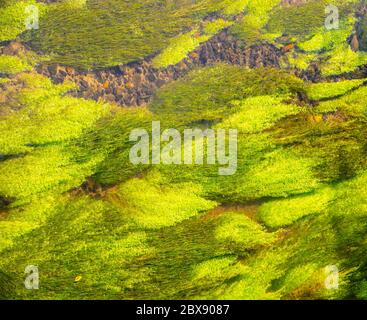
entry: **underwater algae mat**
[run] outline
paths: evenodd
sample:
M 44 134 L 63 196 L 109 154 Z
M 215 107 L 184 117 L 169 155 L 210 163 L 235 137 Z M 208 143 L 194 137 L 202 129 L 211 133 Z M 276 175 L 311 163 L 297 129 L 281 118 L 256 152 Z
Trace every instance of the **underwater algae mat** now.
M 294 76 L 294 68 L 307 70 L 312 63 L 319 63 L 322 76 L 337 76 L 354 71 L 367 62 L 365 52 L 351 50 L 346 40 L 352 31 L 356 1 L 337 1 L 344 14 L 340 29 L 327 32 L 322 29 L 323 1 L 310 1 L 299 8 L 307 21 L 307 14 L 321 13 L 309 26 L 292 7 L 281 6 L 279 1 L 226 1 L 213 0 L 167 2 L 161 1 L 84 1 L 65 0 L 49 4 L 32 1 L 0 1 L 0 16 L 5 26 L 0 33 L 3 48 L 11 40 L 26 43 L 30 51 L 0 55 L 0 296 L 4 299 L 367 299 L 367 88 L 364 77 L 352 80 L 342 76 L 336 81 L 311 83 Z M 280 47 L 291 38 L 299 50 L 286 53 L 287 58 L 279 68 L 261 68 L 254 69 L 221 63 L 196 68 L 158 89 L 148 106 L 127 108 L 103 101 L 85 100 L 74 95 L 77 89 L 72 82 L 56 83 L 36 72 L 37 64 L 48 62 L 92 70 L 127 63 L 156 53 L 154 62 L 162 68 L 175 63 L 223 28 L 230 28 L 231 36 L 249 44 L 266 42 Z M 237 172 L 229 176 L 219 176 L 217 165 L 133 165 L 129 160 L 131 129 L 144 128 L 150 133 L 152 121 L 160 121 L 162 128 L 218 128 L 238 130 Z M 26 31 L 23 25 L 24 6 L 37 5 L 40 11 L 40 30 Z M 39 269 L 39 290 L 27 290 L 24 286 L 25 268 L 32 265 Z M 338 270 L 338 286 L 327 287 L 330 267 Z M 214 13 L 215 19 L 209 25 L 205 17 Z M 288 26 L 283 25 L 284 15 L 290 18 Z M 243 11 L 246 19 L 233 19 Z M 61 23 L 60 17 L 65 16 L 69 23 Z M 194 35 L 203 29 L 202 39 Z

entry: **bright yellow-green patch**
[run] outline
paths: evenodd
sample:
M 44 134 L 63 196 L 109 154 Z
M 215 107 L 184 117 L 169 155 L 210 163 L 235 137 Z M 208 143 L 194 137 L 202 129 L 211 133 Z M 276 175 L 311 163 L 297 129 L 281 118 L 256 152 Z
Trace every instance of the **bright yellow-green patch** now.
M 192 184 L 184 184 L 168 186 L 159 186 L 161 177 L 158 173 L 152 173 L 145 179 L 134 178 L 120 185 L 118 189 L 118 197 L 127 204 L 126 213 L 140 226 L 144 228 L 151 229 L 160 228 L 174 225 L 184 220 L 197 215 L 201 212 L 205 211 L 215 206 L 215 202 L 206 200 L 200 196 L 201 190 L 200 186 Z M 124 207 L 121 212 L 124 212 Z
M 155 67 L 164 67 L 175 64 L 179 62 L 186 57 L 188 53 L 192 51 L 202 42 L 208 40 L 209 36 L 195 36 L 197 33 L 196 29 L 192 31 L 187 33 L 179 36 L 176 38 L 172 39 L 169 45 L 161 54 L 154 58 L 153 63 Z
M 249 2 L 249 0 L 225 0 L 225 6 L 222 13 L 230 15 L 237 14 L 245 10 Z
M 168 47 L 163 50 L 160 54 L 153 59 L 153 63 L 156 68 L 165 67 L 176 64 L 185 58 L 190 52 L 194 50 L 203 42 L 207 41 L 210 37 L 214 35 L 222 29 L 226 28 L 232 24 L 232 22 L 221 19 L 217 19 L 217 20 L 205 23 L 203 26 L 203 35 L 196 29 L 172 39 Z
M 64 146 L 53 145 L 48 147 L 40 148 L 27 155 L 12 159 L 0 163 L 0 194 L 10 198 L 23 199 L 35 194 L 47 192 L 52 189 L 61 192 L 66 191 L 81 184 L 86 176 L 89 176 L 93 171 L 93 167 L 98 163 L 96 159 L 87 163 L 79 164 L 72 161 L 72 155 L 69 156 Z
M 15 56 L 1 55 L 0 58 L 0 73 L 6 74 L 10 75 L 25 71 L 27 71 L 31 70 L 31 66 L 26 63 L 19 58 Z
M 310 84 L 307 88 L 307 94 L 310 99 L 315 100 L 325 99 L 334 97 L 348 93 L 349 91 L 357 88 L 362 85 L 365 79 L 360 79 L 356 80 L 348 80 L 337 82 L 314 83 Z
M 213 279 L 217 278 L 221 278 L 226 271 L 230 266 L 236 262 L 237 258 L 236 256 L 226 256 L 224 257 L 220 257 L 205 261 L 196 266 L 193 271 L 193 280 L 195 281 L 204 278 L 209 278 Z
M 328 75 L 335 75 L 349 72 L 353 71 L 358 67 L 362 65 L 367 63 L 367 53 L 363 52 L 353 52 L 349 45 L 345 44 L 340 46 L 334 51 L 330 54 L 327 61 L 321 65 L 321 70 L 323 75 L 327 76 Z
M 298 44 L 299 48 L 307 52 L 315 52 L 319 51 L 323 49 L 327 50 L 331 50 L 344 43 L 345 43 L 352 32 L 353 28 L 353 23 L 351 23 L 346 26 L 340 27 L 340 29 L 334 29 L 329 31 L 323 28 L 308 40 Z
M 346 91 L 345 95 L 333 100 L 323 101 L 316 107 L 316 111 L 321 112 L 327 112 L 334 111 L 338 110 L 346 112 L 351 115 L 360 116 L 365 116 L 367 113 L 367 106 L 366 102 L 367 96 L 367 86 L 363 86 L 357 89 L 350 92 Z M 314 92 L 317 96 L 324 95 L 324 94 L 328 95 L 327 90 L 332 90 L 329 92 L 333 92 L 336 88 L 339 93 L 339 90 L 343 90 L 347 87 L 353 83 L 357 84 L 358 80 L 353 81 L 343 84 L 341 82 L 339 86 L 336 82 L 335 86 L 331 83 L 329 87 L 327 84 L 323 84 L 316 90 L 324 88 L 325 90 L 323 94 L 322 91 L 318 91 L 319 93 Z M 314 87 L 317 88 L 317 85 Z
M 276 228 L 290 225 L 299 219 L 306 216 L 323 212 L 327 207 L 328 203 L 332 200 L 333 196 L 332 189 L 323 189 L 313 194 L 290 198 L 282 200 L 276 200 L 268 202 L 262 205 L 259 212 L 260 219 L 269 227 Z
M 235 213 L 228 212 L 220 217 L 220 224 L 216 230 L 216 239 L 217 239 L 231 246 L 240 246 L 242 250 L 250 249 L 254 249 L 272 243 L 276 238 L 276 234 L 268 233 L 258 224 L 243 214 Z
M 63 94 L 75 86 L 68 84 L 54 85 L 46 78 L 39 75 L 30 74 L 28 75 L 22 75 L 18 80 L 26 82 L 26 87 L 20 90 L 10 103 L 21 104 L 22 108 L 18 112 L 9 114 L 0 120 L 0 126 L 2 134 L 0 137 L 0 148 L 3 153 L 15 153 L 30 150 L 33 145 L 64 141 L 77 137 L 81 134 L 84 129 L 94 124 L 99 118 L 108 113 L 111 107 L 105 104 L 69 97 L 64 97 Z
M 270 127 L 278 120 L 289 115 L 296 114 L 301 111 L 300 107 L 290 104 L 286 104 L 283 102 L 287 97 L 261 96 L 250 98 L 235 103 L 240 110 L 234 114 L 230 116 L 218 126 L 222 128 L 237 128 L 242 133 L 254 133 L 259 132 Z
M 308 69 L 310 63 L 316 59 L 317 59 L 317 55 L 316 54 L 312 54 L 294 53 L 292 52 L 287 55 L 289 64 L 293 67 L 295 67 L 299 69 L 304 70 Z

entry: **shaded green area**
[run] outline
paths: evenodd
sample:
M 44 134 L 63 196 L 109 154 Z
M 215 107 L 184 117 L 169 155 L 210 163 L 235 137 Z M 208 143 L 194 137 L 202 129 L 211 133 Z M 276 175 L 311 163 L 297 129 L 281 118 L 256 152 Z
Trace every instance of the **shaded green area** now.
M 136 175 L 146 172 L 150 165 L 133 165 L 129 159 L 130 148 L 135 144 L 129 141 L 129 136 L 132 130 L 139 128 L 145 129 L 150 133 L 151 127 L 152 115 L 146 109 L 133 109 L 131 110 L 120 110 L 105 117 L 99 120 L 94 127 L 85 130 L 81 136 L 69 146 L 74 158 L 76 162 L 87 162 L 93 159 L 102 157 L 104 160 L 99 162 L 93 176 L 97 182 L 107 185 L 112 185 L 125 180 Z
M 360 42 L 360 46 L 361 50 L 366 51 L 367 51 L 367 18 L 365 17 L 363 17 L 361 23 L 360 22 L 360 27 L 358 30 L 358 36 L 359 36 L 361 40 Z
M 281 33 L 286 34 L 292 37 L 303 38 L 311 35 L 322 28 L 326 31 L 324 27 L 326 16 L 325 9 L 330 3 L 328 0 L 312 0 L 296 6 L 284 6 L 275 8 L 271 13 L 267 27 L 268 31 L 274 33 Z M 359 3 L 358 0 L 347 1 L 343 0 L 336 0 L 332 4 L 338 8 L 340 21 L 343 21 L 354 14 L 356 8 Z
M 160 1 L 146 0 L 142 1 L 110 0 L 101 2 L 93 0 L 87 1 L 66 1 L 48 6 L 47 14 L 40 21 L 41 29 L 25 35 L 25 39 L 29 40 L 33 47 L 43 52 L 51 55 L 53 60 L 62 63 L 87 68 L 112 66 L 129 62 L 153 54 L 167 46 L 171 38 L 186 30 L 190 29 L 192 25 L 200 22 L 203 17 L 209 13 L 223 9 L 224 5 L 222 0 L 178 1 Z

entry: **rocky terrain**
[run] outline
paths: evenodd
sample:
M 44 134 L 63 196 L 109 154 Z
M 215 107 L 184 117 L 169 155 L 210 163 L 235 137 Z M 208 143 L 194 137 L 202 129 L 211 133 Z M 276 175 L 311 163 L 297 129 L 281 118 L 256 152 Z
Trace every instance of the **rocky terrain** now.
M 194 68 L 210 65 L 221 62 L 231 64 L 245 66 L 250 68 L 269 67 L 279 68 L 282 60 L 287 65 L 287 59 L 284 54 L 289 50 L 285 44 L 281 50 L 271 44 L 264 43 L 248 46 L 242 41 L 235 38 L 226 29 L 202 44 L 179 63 L 165 68 L 154 68 L 152 61 L 155 55 L 128 64 L 88 71 L 58 64 L 40 63 L 36 68 L 37 72 L 50 78 L 56 84 L 63 83 L 66 79 L 76 84 L 79 89 L 71 93 L 73 96 L 96 100 L 100 99 L 129 107 L 147 105 L 151 100 L 157 88 L 171 81 L 181 77 Z M 328 81 L 336 81 L 340 79 L 360 79 L 366 76 L 366 66 L 362 66 L 352 72 L 346 73 L 342 75 L 322 77 L 318 63 L 312 63 L 307 70 L 294 69 L 293 72 L 302 79 L 313 82 Z M 358 43 L 362 41 L 361 21 L 367 12 L 367 4 L 362 4 L 356 12 L 358 19 L 355 28 L 355 36 L 351 35 L 347 41 L 358 50 Z M 21 49 L 22 45 L 11 43 L 2 49 L 3 54 L 16 55 L 25 48 Z M 307 3 L 307 0 L 283 0 L 281 4 L 285 6 L 301 5 Z M 206 19 L 212 19 L 216 15 L 211 15 Z M 234 18 L 241 18 L 241 14 Z M 46 3 L 56 2 L 52 0 Z M 364 49 L 362 44 L 360 49 Z
M 252 68 L 265 67 L 279 67 L 279 61 L 283 52 L 272 45 L 263 44 L 255 45 L 244 49 L 243 44 L 239 41 L 229 36 L 225 30 L 208 41 L 203 44 L 186 58 L 178 64 L 162 69 L 153 68 L 151 57 L 143 60 L 107 69 L 99 70 L 88 72 L 79 71 L 71 67 L 66 67 L 58 65 L 40 65 L 36 68 L 38 72 L 52 79 L 54 83 L 62 83 L 66 80 L 70 80 L 78 85 L 79 89 L 74 95 L 80 97 L 97 100 L 101 98 L 106 101 L 115 102 L 123 106 L 137 106 L 146 105 L 151 99 L 156 89 L 169 82 L 178 79 L 194 68 L 210 65 L 220 62 L 245 66 Z
M 294 49 L 293 45 L 290 47 L 285 45 L 280 49 L 266 42 L 248 46 L 243 41 L 236 38 L 226 29 L 202 44 L 179 63 L 163 68 L 156 68 L 152 62 L 156 54 L 147 57 L 127 64 L 87 71 L 75 67 L 52 63 L 41 63 L 36 66 L 37 72 L 48 77 L 56 84 L 62 83 L 66 80 L 76 84 L 79 90 L 69 93 L 76 97 L 113 102 L 126 107 L 147 105 L 151 100 L 157 88 L 188 73 L 192 69 L 222 62 L 230 64 L 245 66 L 250 68 L 269 67 L 278 68 L 288 64 L 285 53 Z M 345 73 L 341 75 L 322 76 L 318 63 L 314 62 L 305 71 L 294 67 L 293 72 L 302 79 L 313 82 L 328 81 L 337 81 L 341 79 L 360 79 L 366 76 L 366 66 L 362 66 L 352 72 Z M 348 38 L 349 44 L 357 50 L 362 39 L 361 22 L 367 11 L 367 5 L 362 3 L 356 13 L 358 20 L 355 27 L 355 32 Z M 5 46 L 1 49 L 2 54 L 18 56 L 31 49 L 19 43 L 13 42 L 4 42 Z M 286 6 L 304 5 L 308 0 L 282 0 L 281 5 Z M 203 20 L 213 20 L 217 15 L 213 14 Z M 242 13 L 234 17 L 235 20 L 243 17 Z M 58 0 L 40 1 L 41 2 L 52 3 Z M 359 49 L 363 49 L 362 43 Z

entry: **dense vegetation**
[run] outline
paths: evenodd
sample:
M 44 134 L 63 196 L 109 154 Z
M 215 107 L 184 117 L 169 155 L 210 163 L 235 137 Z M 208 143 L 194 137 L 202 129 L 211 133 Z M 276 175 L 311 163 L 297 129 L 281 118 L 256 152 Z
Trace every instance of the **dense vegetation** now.
M 324 76 L 335 76 L 353 71 L 367 62 L 366 52 L 351 50 L 347 40 L 353 29 L 358 1 L 338 0 L 342 19 L 340 30 L 323 30 L 325 1 L 311 1 L 298 7 L 282 6 L 278 0 L 123 1 L 69 0 L 48 4 L 25 1 L 0 1 L 1 41 L 14 40 L 26 42 L 34 51 L 12 55 L 2 54 L 0 60 L 0 298 L 17 299 L 186 299 L 314 299 L 367 298 L 366 236 L 367 232 L 367 94 L 366 79 L 349 80 L 342 77 L 336 82 L 309 83 L 295 76 L 292 68 L 307 69 L 317 61 Z M 228 28 L 231 35 L 246 45 L 267 42 L 279 47 L 293 43 L 295 48 L 286 54 L 283 70 L 268 68 L 249 69 L 242 66 L 219 64 L 198 68 L 159 89 L 148 107 L 125 108 L 103 101 L 87 100 L 71 96 L 77 89 L 73 83 L 56 84 L 46 77 L 36 73 L 34 66 L 44 60 L 90 69 L 117 65 L 156 53 L 153 64 L 162 68 L 181 61 L 188 53 L 224 28 Z M 238 170 L 233 176 L 217 176 L 217 165 L 132 165 L 129 160 L 129 133 L 135 128 L 151 129 L 152 119 L 161 121 L 162 129 L 174 127 L 180 130 L 189 127 L 238 128 Z M 41 29 L 24 31 L 24 7 L 30 4 L 39 5 Z M 40 290 L 24 289 L 24 270 L 27 265 L 38 265 L 40 272 Z M 336 265 L 339 270 L 339 289 L 329 290 L 325 287 L 325 266 Z M 212 21 L 205 20 L 206 15 L 218 13 Z M 233 19 L 243 11 L 244 18 Z

